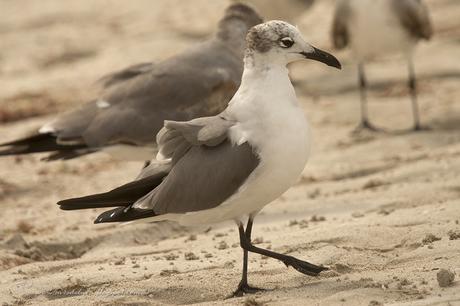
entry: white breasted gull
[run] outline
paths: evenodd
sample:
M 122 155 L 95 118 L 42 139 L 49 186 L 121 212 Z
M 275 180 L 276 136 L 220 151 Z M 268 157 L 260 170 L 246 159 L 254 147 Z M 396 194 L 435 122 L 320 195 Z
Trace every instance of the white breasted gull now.
M 254 217 L 263 207 L 277 198 L 294 184 L 301 174 L 308 159 L 310 145 L 309 128 L 302 109 L 299 105 L 286 67 L 288 63 L 304 59 L 312 59 L 340 69 L 340 62 L 333 56 L 312 46 L 305 41 L 297 28 L 283 21 L 271 21 L 251 28 L 247 36 L 247 46 L 241 85 L 225 110 L 216 116 L 195 119 L 187 122 L 167 121 L 157 136 L 159 151 L 157 159 L 165 160 L 164 164 L 155 163 L 144 169 L 137 180 L 105 193 L 59 201 L 61 209 L 68 210 L 107 207 L 119 207 L 102 213 L 94 223 L 135 221 L 152 222 L 163 220 L 172 220 L 184 225 L 215 223 L 226 220 L 234 220 L 239 228 L 240 244 L 244 251 L 242 279 L 234 295 L 238 296 L 259 290 L 247 284 L 247 268 L 248 252 L 258 253 L 278 260 L 304 274 L 315 276 L 327 268 L 251 245 L 251 231 Z M 242 223 L 247 219 L 246 230 Z

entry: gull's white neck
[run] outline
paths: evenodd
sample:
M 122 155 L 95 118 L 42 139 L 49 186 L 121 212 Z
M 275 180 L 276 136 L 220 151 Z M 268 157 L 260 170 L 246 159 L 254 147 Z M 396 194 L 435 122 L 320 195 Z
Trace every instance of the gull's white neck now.
M 242 143 L 247 141 L 259 148 L 269 145 L 269 142 L 277 137 L 280 139 L 292 138 L 291 133 L 307 138 L 308 129 L 303 110 L 299 107 L 293 86 L 289 78 L 288 72 L 285 63 L 281 64 L 275 61 L 253 61 L 254 58 L 246 56 L 244 70 L 240 87 L 230 103 L 226 113 L 238 123 L 232 130 L 232 140 L 237 143 Z
M 267 110 L 275 111 L 275 109 L 293 106 L 297 106 L 297 100 L 293 86 L 289 78 L 289 73 L 285 63 L 281 63 L 271 59 L 262 57 L 258 58 L 253 55 L 246 55 L 244 62 L 244 70 L 241 83 L 239 89 L 230 103 L 231 108 L 240 108 L 236 105 L 245 105 L 241 107 L 247 108 L 247 112 L 253 111 L 258 112 Z

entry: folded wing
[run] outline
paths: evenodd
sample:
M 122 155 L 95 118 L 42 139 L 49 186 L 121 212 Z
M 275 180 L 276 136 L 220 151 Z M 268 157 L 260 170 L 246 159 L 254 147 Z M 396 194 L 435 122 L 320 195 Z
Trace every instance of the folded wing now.
M 333 43 L 335 48 L 339 49 L 343 49 L 348 45 L 350 40 L 348 26 L 351 16 L 351 9 L 350 5 L 349 0 L 338 0 L 335 11 L 333 19 L 332 30 L 332 37 Z
M 166 214 L 181 214 L 214 208 L 220 205 L 240 188 L 258 165 L 259 160 L 257 155 L 248 143 L 237 145 L 232 143 L 228 136 L 229 129 L 234 123 L 222 116 L 201 118 L 186 122 L 167 121 L 157 137 L 160 154 L 167 159 L 171 159 L 170 163 L 165 163 L 171 167 L 168 174 L 161 176 L 161 180 L 149 179 L 153 177 L 159 177 L 155 171 L 155 164 L 144 169 L 138 180 L 126 185 L 123 190 L 143 190 L 132 197 L 127 198 L 120 192 L 123 186 L 103 195 L 107 198 L 91 196 L 75 199 L 65 200 L 58 203 L 64 209 L 73 209 L 103 207 L 107 207 L 109 202 L 114 206 L 123 206 L 118 208 L 105 212 L 96 219 L 96 223 L 127 221 Z M 146 188 L 146 182 L 151 185 Z
M 400 22 L 407 31 L 414 37 L 418 39 L 430 39 L 433 33 L 433 28 L 429 16 L 427 8 L 421 0 L 393 0 L 392 3 L 397 16 Z

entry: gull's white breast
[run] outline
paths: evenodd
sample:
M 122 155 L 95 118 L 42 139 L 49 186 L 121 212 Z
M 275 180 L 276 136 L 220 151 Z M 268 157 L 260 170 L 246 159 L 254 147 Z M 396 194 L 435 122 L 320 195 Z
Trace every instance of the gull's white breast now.
M 352 11 L 352 15 L 349 26 L 349 30 L 352 50 L 360 60 L 370 59 L 374 57 L 394 53 L 402 53 L 406 55 L 413 49 L 415 41 L 410 35 L 402 26 L 391 6 L 391 1 L 387 0 L 351 0 L 350 3 Z
M 287 71 L 282 71 L 262 80 L 251 80 L 249 89 L 242 86 L 235 96 L 227 112 L 238 122 L 230 131 L 230 138 L 236 143 L 247 141 L 254 148 L 260 159 L 259 165 L 235 194 L 218 207 L 212 209 L 184 215 L 179 221 L 184 224 L 215 222 L 231 219 L 238 219 L 245 215 L 259 211 L 266 205 L 277 198 L 294 184 L 299 177 L 305 166 L 309 153 L 309 134 L 308 125 L 303 111 L 298 105 L 293 88 L 288 78 Z

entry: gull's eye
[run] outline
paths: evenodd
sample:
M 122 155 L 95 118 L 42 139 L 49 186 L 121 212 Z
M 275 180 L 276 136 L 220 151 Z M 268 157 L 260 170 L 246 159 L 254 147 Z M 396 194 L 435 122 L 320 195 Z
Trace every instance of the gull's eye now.
M 283 37 L 285 38 L 281 38 L 279 43 L 282 48 L 290 48 L 294 43 L 293 39 L 289 37 Z

